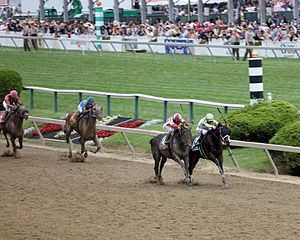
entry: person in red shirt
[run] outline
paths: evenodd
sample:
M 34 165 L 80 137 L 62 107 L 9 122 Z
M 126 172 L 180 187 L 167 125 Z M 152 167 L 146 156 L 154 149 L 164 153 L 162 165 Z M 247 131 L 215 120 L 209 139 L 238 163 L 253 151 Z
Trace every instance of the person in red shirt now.
M 0 124 L 3 123 L 1 124 L 5 123 L 5 120 L 8 112 L 12 111 L 17 109 L 19 107 L 16 105 L 21 104 L 20 99 L 16 90 L 11 90 L 10 93 L 5 96 L 3 101 L 3 105 L 6 111 L 4 113 L 0 119 Z

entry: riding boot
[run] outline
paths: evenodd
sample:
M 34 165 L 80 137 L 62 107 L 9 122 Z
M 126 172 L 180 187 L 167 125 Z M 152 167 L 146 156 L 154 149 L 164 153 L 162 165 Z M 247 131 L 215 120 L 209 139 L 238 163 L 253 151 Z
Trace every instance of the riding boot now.
M 166 135 L 165 142 L 164 142 L 167 146 L 170 142 L 170 140 L 172 133 L 170 132 Z

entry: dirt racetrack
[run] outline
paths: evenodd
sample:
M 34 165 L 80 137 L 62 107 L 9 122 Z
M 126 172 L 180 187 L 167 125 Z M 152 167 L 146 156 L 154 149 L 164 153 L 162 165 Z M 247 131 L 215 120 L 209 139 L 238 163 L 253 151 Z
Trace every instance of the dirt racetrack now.
M 25 149 L 21 150 L 21 158 L 0 157 L 0 240 L 26 239 L 85 240 L 127 239 L 131 240 L 140 239 L 166 240 L 171 239 L 279 239 L 300 239 L 300 185 L 274 181 L 261 180 L 235 176 L 227 174 L 227 179 L 230 185 L 229 189 L 223 189 L 219 175 L 214 172 L 201 170 L 198 165 L 194 178 L 197 184 L 191 188 L 177 182 L 183 177 L 179 166 L 172 164 L 166 164 L 163 174 L 166 185 L 158 185 L 149 183 L 148 179 L 153 175 L 153 164 L 152 159 L 142 159 L 138 162 L 122 160 L 117 157 L 111 157 L 107 154 L 98 154 L 96 158 L 91 155 L 85 163 L 74 163 L 65 159 L 62 152 L 56 149 L 36 147 L 25 145 Z M 5 151 L 4 143 L 0 141 L 0 155 Z

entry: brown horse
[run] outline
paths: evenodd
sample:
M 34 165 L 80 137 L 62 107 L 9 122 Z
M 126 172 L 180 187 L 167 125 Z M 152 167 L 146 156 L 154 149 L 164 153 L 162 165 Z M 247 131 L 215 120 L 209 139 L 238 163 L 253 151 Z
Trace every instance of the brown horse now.
M 69 145 L 69 153 L 68 157 L 71 158 L 72 156 L 71 138 L 70 137 L 72 131 L 75 130 L 80 136 L 81 152 L 81 156 L 84 152 L 84 158 L 88 157 L 87 151 L 85 147 L 85 142 L 89 140 L 93 141 L 97 147 L 98 148 L 94 151 L 91 152 L 96 153 L 100 150 L 101 146 L 96 135 L 97 130 L 96 129 L 96 119 L 101 120 L 102 118 L 102 107 L 98 106 L 93 106 L 95 107 L 90 108 L 90 110 L 84 113 L 83 116 L 79 117 L 76 121 L 72 122 L 72 117 L 74 116 L 75 112 L 71 112 L 67 115 L 66 122 L 64 128 L 64 129 L 66 136 L 66 141 Z
M 28 118 L 29 115 L 27 110 L 24 105 L 20 104 L 19 106 L 18 104 L 16 109 L 8 113 L 5 123 L 1 126 L 4 135 L 7 142 L 6 147 L 9 148 L 10 144 L 7 135 L 9 135 L 10 139 L 13 149 L 14 156 L 17 156 L 17 149 L 22 149 L 23 147 L 23 136 L 24 132 L 23 125 L 23 120 Z M 17 138 L 19 142 L 19 146 L 16 146 L 16 140 Z
M 189 168 L 189 172 L 192 177 L 193 170 L 198 162 L 200 158 L 205 159 L 211 160 L 216 164 L 218 168 L 225 188 L 228 187 L 225 177 L 223 166 L 223 150 L 224 146 L 229 146 L 230 142 L 230 128 L 226 125 L 222 125 L 220 122 L 217 127 L 208 132 L 204 138 L 199 142 L 199 149 L 196 150 L 192 149 L 190 151 Z M 194 141 L 199 136 L 194 136 Z
M 189 151 L 191 147 L 192 143 L 192 135 L 190 127 L 181 126 L 181 128 L 174 131 L 174 134 L 170 140 L 169 145 L 167 149 L 162 148 L 161 144 L 162 140 L 167 134 L 161 134 L 155 137 L 150 140 L 152 155 L 155 162 L 154 170 L 155 172 L 155 182 L 160 183 L 164 183 L 161 175 L 163 167 L 166 162 L 168 158 L 172 159 L 180 165 L 185 175 L 185 182 L 190 185 L 191 179 L 188 169 L 189 169 Z

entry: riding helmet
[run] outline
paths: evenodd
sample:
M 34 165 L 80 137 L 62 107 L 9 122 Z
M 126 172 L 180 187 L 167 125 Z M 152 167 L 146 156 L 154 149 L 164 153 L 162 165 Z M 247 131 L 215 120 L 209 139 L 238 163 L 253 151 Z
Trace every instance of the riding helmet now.
M 214 115 L 210 113 L 207 113 L 206 118 L 206 119 L 208 122 L 212 122 L 214 119 Z
M 92 104 L 95 103 L 95 99 L 92 97 L 88 97 L 87 102 L 88 104 Z
M 19 99 L 18 94 L 16 90 L 11 90 L 10 92 L 10 96 L 15 99 L 18 99 L 18 97 Z
M 175 113 L 173 117 L 173 120 L 176 122 L 180 122 L 182 118 L 182 117 L 179 113 Z

